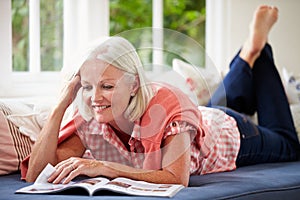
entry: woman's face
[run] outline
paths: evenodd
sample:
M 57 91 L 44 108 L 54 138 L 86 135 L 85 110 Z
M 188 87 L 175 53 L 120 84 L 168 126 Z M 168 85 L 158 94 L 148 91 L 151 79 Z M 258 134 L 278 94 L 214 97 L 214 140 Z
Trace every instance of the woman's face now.
M 132 94 L 137 89 L 133 85 L 134 79 L 130 81 L 129 75 L 113 66 L 106 63 L 98 59 L 94 59 L 86 61 L 80 69 L 81 83 L 83 90 L 83 99 L 85 102 L 91 109 L 96 120 L 101 123 L 108 123 L 117 121 L 118 119 L 122 119 L 124 112 L 128 106 Z

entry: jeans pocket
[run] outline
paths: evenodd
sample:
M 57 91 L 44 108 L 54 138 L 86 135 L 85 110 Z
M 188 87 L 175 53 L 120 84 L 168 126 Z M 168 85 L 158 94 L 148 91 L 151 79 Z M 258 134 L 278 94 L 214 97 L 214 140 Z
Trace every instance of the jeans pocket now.
M 226 107 L 218 106 L 214 106 L 214 108 L 217 108 L 224 111 L 225 113 L 234 118 L 236 122 L 241 136 L 241 140 L 251 138 L 259 135 L 259 131 L 257 126 L 252 120 L 250 117 L 244 114 L 237 112 L 232 109 Z
M 254 124 L 252 120 L 247 116 L 243 115 L 240 114 L 240 116 L 236 118 L 238 128 L 240 132 L 241 138 L 242 139 L 246 139 L 254 137 L 259 135 L 259 131 L 256 124 Z
M 254 123 L 250 117 L 244 114 L 242 114 L 231 109 L 226 108 L 228 109 L 224 110 L 225 112 L 236 120 L 237 124 L 241 137 L 241 139 L 245 139 L 254 137 L 259 135 L 259 131 L 256 124 Z

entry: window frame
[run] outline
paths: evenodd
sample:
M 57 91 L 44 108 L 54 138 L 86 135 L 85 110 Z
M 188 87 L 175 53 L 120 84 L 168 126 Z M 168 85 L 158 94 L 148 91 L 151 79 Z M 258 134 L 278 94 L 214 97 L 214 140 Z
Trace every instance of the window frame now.
M 25 97 L 42 96 L 44 97 L 56 95 L 62 82 L 61 73 L 59 72 L 45 72 L 41 71 L 40 62 L 40 19 L 39 21 L 40 0 L 29 0 L 29 20 L 30 24 L 29 31 L 29 72 L 14 72 L 12 69 L 12 20 L 11 13 L 12 9 L 11 0 L 2 0 L 0 3 L 0 29 L 2 30 L 0 34 L 0 48 L 1 53 L 0 58 L 2 61 L 2 65 L 0 68 L 1 79 L 0 80 L 0 98 L 8 98 Z M 69 60 L 87 43 L 94 40 L 99 37 L 109 35 L 109 0 L 91 0 L 87 1 L 83 0 L 64 0 L 64 44 L 63 53 L 64 51 L 63 65 Z M 101 26 L 92 26 L 97 22 Z

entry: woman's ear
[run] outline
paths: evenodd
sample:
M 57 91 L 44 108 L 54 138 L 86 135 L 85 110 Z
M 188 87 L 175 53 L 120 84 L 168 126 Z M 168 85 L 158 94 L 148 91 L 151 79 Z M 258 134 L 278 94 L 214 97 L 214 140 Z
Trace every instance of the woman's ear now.
M 135 79 L 132 86 L 132 94 L 135 94 L 133 96 L 136 94 L 140 86 L 139 76 L 137 75 L 135 75 Z

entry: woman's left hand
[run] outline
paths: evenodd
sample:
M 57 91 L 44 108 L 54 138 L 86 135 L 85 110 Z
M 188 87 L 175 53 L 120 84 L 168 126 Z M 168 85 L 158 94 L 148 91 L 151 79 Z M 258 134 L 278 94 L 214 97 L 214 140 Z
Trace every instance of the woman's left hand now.
M 76 97 L 77 93 L 81 87 L 81 79 L 79 75 L 75 75 L 70 81 L 68 81 L 62 89 L 59 99 L 58 104 L 62 106 L 66 109 L 73 101 Z
M 99 176 L 101 171 L 101 170 L 104 166 L 101 161 L 94 160 L 75 157 L 72 157 L 59 163 L 55 166 L 56 170 L 48 179 L 48 182 L 53 182 L 51 183 L 57 184 L 61 183 L 66 184 L 70 182 L 71 180 L 79 175 L 85 175 L 91 177 Z

